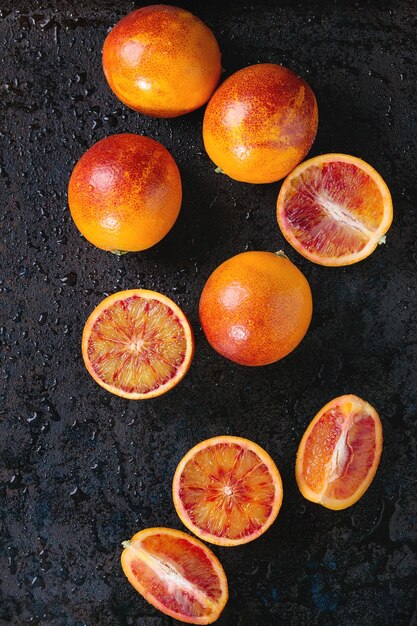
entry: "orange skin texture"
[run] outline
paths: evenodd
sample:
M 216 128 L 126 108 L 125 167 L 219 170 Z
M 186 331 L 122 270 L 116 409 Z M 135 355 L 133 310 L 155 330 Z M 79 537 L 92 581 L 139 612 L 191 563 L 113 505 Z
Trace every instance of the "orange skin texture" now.
M 258 64 L 240 70 L 227 79 L 217 90 L 211 99 L 206 109 L 203 125 L 203 137 L 205 148 L 210 158 L 226 174 L 235 180 L 251 183 L 270 183 L 281 179 L 300 163 L 308 152 L 316 136 L 318 123 L 318 111 L 317 104 L 313 91 L 304 81 L 287 68 L 274 64 Z
M 146 115 L 165 118 L 178 116 L 193 111 L 206 103 L 216 87 L 221 73 L 221 54 L 214 34 L 200 19 L 184 9 L 163 5 L 152 5 L 136 10 L 120 20 L 107 36 L 103 49 L 103 68 L 108 84 L 117 97 L 127 106 Z
M 87 240 L 99 248 L 111 251 L 140 251 L 155 245 L 167 234 L 174 224 L 180 211 L 182 196 L 181 178 L 177 165 L 167 149 L 153 139 L 133 134 L 118 134 L 106 138 L 91 146 L 77 163 L 70 178 L 68 192 L 68 201 L 72 217 L 77 227 Z
M 242 365 L 253 366 L 267 365 L 283 358 L 296 348 L 307 332 L 312 316 L 312 294 L 307 280 L 294 264 L 285 257 L 273 253 L 252 251 L 236 255 L 219 266 L 208 279 L 201 296 L 199 310 L 201 323 L 208 341 L 215 350 L 225 357 Z

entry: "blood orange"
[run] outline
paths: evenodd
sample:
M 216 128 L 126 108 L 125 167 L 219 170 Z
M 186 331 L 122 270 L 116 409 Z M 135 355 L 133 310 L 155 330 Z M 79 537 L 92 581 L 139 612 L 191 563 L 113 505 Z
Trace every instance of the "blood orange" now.
M 139 8 L 121 19 L 106 37 L 103 48 L 103 68 L 108 84 L 117 97 L 128 106 L 146 115 L 171 118 L 193 111 L 206 103 L 215 89 L 221 74 L 221 54 L 214 34 L 200 19 L 182 8 L 158 4 Z
M 129 541 L 123 543 L 124 549 L 121 558 L 122 568 L 129 581 L 144 598 L 162 612 L 184 622 L 194 624 L 210 624 L 218 618 L 228 599 L 228 589 L 226 576 L 220 563 L 208 547 L 196 539 L 180 531 L 167 528 L 151 528 L 140 531 Z
M 184 525 L 203 540 L 214 544 L 228 546 L 240 545 L 256 539 L 269 528 L 276 518 L 281 506 L 283 493 L 281 477 L 273 460 L 260 446 L 246 439 L 232 436 L 220 436 L 203 441 L 190 450 L 179 463 L 174 476 L 173 485 L 173 496 L 175 508 Z
M 251 183 L 269 183 L 282 179 L 303 159 L 311 147 L 316 135 L 318 123 L 318 110 L 315 96 L 308 84 L 287 68 L 271 63 L 261 63 L 241 69 L 225 80 L 210 99 L 205 112 L 203 123 L 203 137 L 204 145 L 209 157 L 226 174 L 235 180 Z
M 82 341 L 82 352 L 85 364 L 89 372 L 96 382 L 112 393 L 130 399 L 139 399 L 150 398 L 161 395 L 176 385 L 188 371 L 194 353 L 194 340 L 190 324 L 182 311 L 172 300 L 157 292 L 141 289 L 134 289 L 116 293 L 103 300 L 92 313 L 85 324 Z
M 205 285 L 200 298 L 199 311 L 202 328 L 210 345 L 223 356 L 239 364 L 249 366 L 260 366 L 270 364 L 283 358 L 295 349 L 305 336 L 312 317 L 312 296 L 308 281 L 298 268 L 281 252 L 274 253 L 257 251 L 249 251 L 234 256 L 221 264 L 211 275 Z
M 180 211 L 182 196 L 182 189 L 180 173 L 175 161 L 167 149 L 158 142 L 150 138 L 130 133 L 111 135 L 99 141 L 85 152 L 75 166 L 70 179 L 68 189 L 68 201 L 74 223 L 86 239 L 99 248 L 118 254 L 145 250 L 159 242 L 172 228 Z
M 391 224 L 393 215 L 392 200 L 388 187 L 382 178 L 370 165 L 358 158 L 342 154 L 325 154 L 303 162 L 286 178 L 281 188 L 277 202 L 277 217 L 279 225 L 285 238 L 298 252 L 308 259 L 318 264 L 330 266 L 341 266 L 355 263 L 369 256 L 379 244 L 385 242 L 385 235 Z
M 371 405 L 354 395 L 345 395 L 335 399 L 324 406 L 309 425 L 301 441 L 298 451 L 296 465 L 296 479 L 301 492 L 306 499 L 334 510 L 346 508 L 357 502 L 372 482 L 380 460 L 383 439 L 381 422 L 377 413 Z

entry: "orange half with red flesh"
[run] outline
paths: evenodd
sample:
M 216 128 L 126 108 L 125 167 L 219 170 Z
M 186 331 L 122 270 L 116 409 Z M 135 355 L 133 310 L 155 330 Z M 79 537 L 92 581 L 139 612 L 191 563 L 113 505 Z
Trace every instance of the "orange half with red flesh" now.
M 354 395 L 347 395 L 336 398 L 325 405 L 312 421 L 305 432 L 298 449 L 296 464 L 296 480 L 302 494 L 306 499 L 334 510 L 345 509 L 358 501 L 370 485 L 375 475 L 380 459 L 383 443 L 382 426 L 378 414 L 371 405 Z
M 151 604 L 164 613 L 185 623 L 198 624 L 210 624 L 217 620 L 228 599 L 228 588 L 226 576 L 222 566 L 210 549 L 201 542 L 183 532 L 167 528 L 150 528 L 139 532 L 129 541 L 123 543 L 124 549 L 121 556 L 121 562 L 124 573 L 135 589 Z
M 173 485 L 173 497 L 176 510 L 183 524 L 201 539 L 214 544 L 225 546 L 241 545 L 257 538 L 269 528 L 276 518 L 281 507 L 283 494 L 281 477 L 273 460 L 260 446 L 246 439 L 232 436 L 220 436 L 203 441 L 188 452 L 179 463 L 174 476 Z
M 385 242 L 385 235 L 391 224 L 393 217 L 392 199 L 387 185 L 375 169 L 359 158 L 342 154 L 325 154 L 305 161 L 293 170 L 285 180 L 280 190 L 277 202 L 277 217 L 280 228 L 287 241 L 302 255 L 315 263 L 327 266 L 341 266 L 353 264 L 369 256 L 379 244 Z
M 103 300 L 92 313 L 85 324 L 82 341 L 82 353 L 87 369 L 96 382 L 111 393 L 130 399 L 146 399 L 161 395 L 174 387 L 184 376 L 188 370 L 192 360 L 194 351 L 194 339 L 190 324 L 181 309 L 171 300 L 160 293 L 143 289 L 134 289 L 116 293 Z

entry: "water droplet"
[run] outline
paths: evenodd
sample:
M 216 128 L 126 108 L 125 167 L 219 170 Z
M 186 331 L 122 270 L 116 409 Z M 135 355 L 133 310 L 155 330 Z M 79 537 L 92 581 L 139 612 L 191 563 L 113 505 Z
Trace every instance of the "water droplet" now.
M 76 505 L 77 505 L 86 500 L 87 499 L 87 495 L 77 486 L 70 492 L 70 496 L 73 500 Z
M 69 286 L 75 286 L 77 282 L 77 274 L 74 272 L 69 272 L 67 275 L 61 278 L 60 279 L 61 282 Z

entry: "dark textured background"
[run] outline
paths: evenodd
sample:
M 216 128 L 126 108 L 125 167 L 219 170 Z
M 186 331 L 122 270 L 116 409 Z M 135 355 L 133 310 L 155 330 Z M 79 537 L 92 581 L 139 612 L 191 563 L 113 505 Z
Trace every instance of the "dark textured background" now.
M 340 269 L 321 268 L 305 261 L 285 243 L 277 227 L 274 206 L 280 184 L 252 187 L 216 174 L 202 147 L 201 128 L 203 110 L 175 120 L 151 120 L 125 108 L 105 84 L 100 58 L 102 43 L 111 25 L 139 4 L 124 0 L 43 2 L 2 0 L 0 9 L 1 171 L 1 333 L 4 380 L 1 402 L 1 545 L 1 624 L 52 626 L 171 626 L 175 623 L 149 606 L 125 580 L 119 565 L 121 542 L 143 527 L 162 525 L 182 528 L 171 501 L 171 479 L 178 461 L 191 446 L 207 437 L 227 433 L 248 437 L 266 448 L 276 461 L 284 479 L 284 503 L 276 523 L 262 538 L 244 547 L 216 550 L 230 579 L 230 599 L 218 626 L 333 625 L 415 625 L 417 576 L 416 317 L 417 146 L 416 99 L 416 2 L 230 2 L 176 2 L 196 13 L 212 27 L 220 43 L 226 75 L 253 62 L 271 61 L 290 66 L 309 82 L 317 95 L 320 115 L 319 133 L 310 155 L 339 150 L 362 157 L 381 171 L 393 194 L 395 217 L 385 245 L 359 265 Z M 179 221 L 161 244 L 146 252 L 117 258 L 88 244 L 75 229 L 67 209 L 66 185 L 74 163 L 92 143 L 114 132 L 140 132 L 160 140 L 176 158 L 184 181 L 184 201 Z M 210 272 L 225 259 L 246 249 L 274 250 L 282 248 L 309 278 L 316 306 L 310 332 L 295 353 L 273 366 L 255 369 L 241 367 L 224 360 L 210 349 L 198 325 L 198 297 Z M 196 357 L 188 375 L 176 389 L 164 397 L 139 403 L 112 396 L 95 384 L 85 371 L 80 352 L 81 331 L 88 315 L 107 293 L 139 286 L 158 290 L 173 298 L 188 313 L 196 334 Z M 380 411 L 386 438 L 382 461 L 372 486 L 358 505 L 336 513 L 303 500 L 294 480 L 295 451 L 305 427 L 323 403 L 347 391 L 363 396 Z

